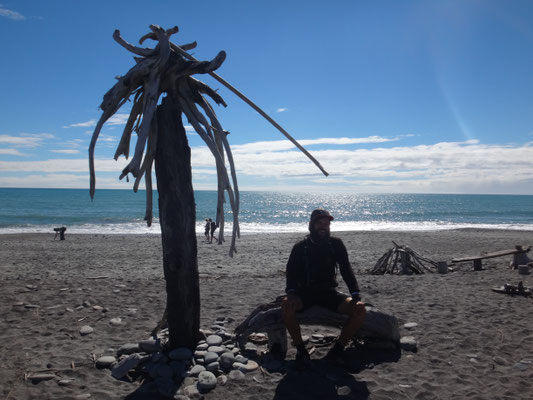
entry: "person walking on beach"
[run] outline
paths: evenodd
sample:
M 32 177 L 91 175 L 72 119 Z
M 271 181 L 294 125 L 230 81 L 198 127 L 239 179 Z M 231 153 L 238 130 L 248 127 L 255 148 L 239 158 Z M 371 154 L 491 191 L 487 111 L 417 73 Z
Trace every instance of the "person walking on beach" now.
M 310 365 L 310 356 L 303 341 L 299 324 L 296 318 L 296 313 L 314 305 L 325 307 L 335 312 L 345 314 L 349 316 L 336 342 L 326 355 L 325 359 L 334 362 L 341 362 L 345 347 L 362 325 L 366 314 L 365 306 L 360 297 L 358 284 L 350 264 L 346 248 L 341 239 L 330 236 L 330 223 L 334 218 L 327 210 L 317 209 L 311 213 L 309 224 L 310 234 L 293 246 L 286 268 L 286 291 L 287 295 L 282 302 L 282 313 L 283 321 L 290 335 L 297 350 L 295 363 L 298 369 L 304 369 Z M 337 290 L 336 270 L 338 266 L 343 279 L 348 287 L 350 295 L 345 294 Z
M 206 238 L 206 242 L 209 242 L 210 232 L 211 223 L 211 219 L 207 219 L 206 217 L 205 221 L 206 221 L 204 234 Z
M 213 238 L 217 243 L 218 241 L 218 240 L 214 235 L 215 232 L 218 226 L 217 225 L 215 222 L 210 220 L 211 221 L 210 226 L 210 242 L 208 243 L 212 243 L 213 242 Z

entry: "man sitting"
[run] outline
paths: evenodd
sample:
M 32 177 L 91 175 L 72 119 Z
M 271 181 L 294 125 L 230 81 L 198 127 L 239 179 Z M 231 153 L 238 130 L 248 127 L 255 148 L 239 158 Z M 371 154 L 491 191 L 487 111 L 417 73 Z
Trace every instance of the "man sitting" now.
M 366 314 L 365 306 L 360 297 L 358 284 L 348 259 L 347 251 L 341 239 L 330 236 L 330 222 L 334 219 L 327 210 L 318 209 L 313 211 L 310 218 L 309 227 L 310 234 L 303 240 L 294 245 L 286 267 L 287 296 L 283 299 L 282 306 L 283 321 L 297 349 L 296 364 L 297 369 L 305 369 L 310 363 L 310 356 L 303 341 L 299 324 L 296 318 L 296 313 L 312 306 L 317 305 L 349 316 L 336 342 L 325 358 L 330 361 L 341 362 L 344 348 L 362 325 Z M 336 276 L 337 264 L 343 279 L 349 288 L 350 296 L 336 290 L 337 284 Z

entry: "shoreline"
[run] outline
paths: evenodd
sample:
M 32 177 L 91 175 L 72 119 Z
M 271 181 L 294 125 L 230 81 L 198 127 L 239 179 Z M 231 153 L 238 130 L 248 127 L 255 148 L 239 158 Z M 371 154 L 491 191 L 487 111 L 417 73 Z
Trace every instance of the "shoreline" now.
M 332 232 L 344 241 L 361 289 L 363 300 L 399 318 L 401 336 L 414 336 L 418 344 L 418 352 L 403 351 L 396 361 L 375 361 L 359 370 L 334 371 L 331 380 L 313 370 L 306 373 L 251 373 L 241 381 L 230 381 L 206 394 L 206 399 L 313 399 L 336 398 L 337 388 L 348 386 L 346 398 L 393 399 L 438 399 L 476 397 L 486 399 L 525 399 L 533 397 L 533 328 L 531 324 L 531 298 L 493 293 L 492 287 L 522 280 L 525 286 L 533 286 L 533 275 L 520 275 L 508 267 L 511 256 L 484 260 L 485 271 L 473 272 L 471 263 L 460 263 L 454 273 L 400 276 L 364 274 L 392 245 L 392 241 L 408 246 L 421 255 L 437 261 L 509 249 L 516 245 L 533 246 L 533 231 L 461 229 L 429 232 Z M 91 355 L 110 354 L 122 345 L 146 339 L 162 314 L 165 304 L 165 284 L 162 264 L 161 241 L 158 235 L 125 235 L 71 234 L 67 231 L 65 241 L 54 240 L 54 233 L 0 235 L 0 351 L 4 354 L 0 374 L 0 394 L 6 399 L 71 398 L 89 394 L 96 399 L 122 399 L 134 393 L 140 396 L 138 382 L 131 383 L 115 380 L 108 371 L 94 368 Z M 197 236 L 201 307 L 201 328 L 209 328 L 218 317 L 228 317 L 234 320 L 229 328 L 235 328 L 257 305 L 268 302 L 284 292 L 284 270 L 292 246 L 304 233 L 243 234 L 237 242 L 238 254 L 228 258 L 229 242 L 219 245 L 202 243 L 203 236 Z M 23 379 L 25 373 L 52 370 L 58 377 L 74 379 L 68 386 L 59 386 L 56 379 L 35 384 Z M 336 333 L 335 328 L 306 327 L 303 334 Z M 312 357 L 316 365 L 329 348 L 316 348 Z M 78 331 L 85 324 L 95 328 L 92 334 L 82 337 Z M 402 327 L 405 322 L 416 322 L 418 326 L 410 330 Z M 109 320 L 119 317 L 123 321 L 118 325 L 111 324 Z M 290 346 L 287 361 L 294 359 L 294 349 Z M 106 308 L 106 313 L 93 309 L 94 304 Z M 339 289 L 346 290 L 341 280 Z M 25 308 L 28 303 L 37 308 Z

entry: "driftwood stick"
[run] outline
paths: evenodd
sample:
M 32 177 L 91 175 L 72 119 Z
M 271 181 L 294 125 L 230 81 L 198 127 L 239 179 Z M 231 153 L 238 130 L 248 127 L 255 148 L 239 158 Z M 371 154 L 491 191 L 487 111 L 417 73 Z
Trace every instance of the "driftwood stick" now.
M 113 39 L 120 45 L 129 51 L 140 56 L 149 57 L 157 53 L 154 49 L 146 48 L 142 48 L 135 46 L 131 44 L 121 37 L 120 30 L 116 29 L 113 34 Z
M 247 97 L 226 81 L 214 72 L 210 72 L 209 74 L 218 81 L 225 86 L 266 119 L 284 135 L 301 151 L 322 171 L 325 176 L 329 175 L 317 160 L 304 148 L 286 131 L 282 127 L 260 108 Z M 174 48 L 182 55 L 190 60 L 197 61 L 193 56 L 189 54 L 178 46 Z
M 152 224 L 153 218 L 153 212 L 152 179 L 152 164 L 149 164 L 146 170 L 144 175 L 145 179 L 146 193 L 146 210 L 144 220 L 147 221 L 147 225 L 149 228 Z
M 120 141 L 115 153 L 114 158 L 116 161 L 120 155 L 124 155 L 126 159 L 129 157 L 129 152 L 131 136 L 135 122 L 139 120 L 139 116 L 142 114 L 143 95 L 136 96 L 129 116 Z

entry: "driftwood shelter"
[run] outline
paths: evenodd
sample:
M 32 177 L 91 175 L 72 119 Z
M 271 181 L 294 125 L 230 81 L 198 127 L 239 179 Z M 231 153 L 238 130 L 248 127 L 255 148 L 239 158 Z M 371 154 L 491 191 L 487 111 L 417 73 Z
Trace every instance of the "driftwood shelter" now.
M 120 31 L 116 30 L 113 35 L 116 42 L 134 55 L 135 64 L 125 75 L 117 77 L 117 83 L 106 93 L 100 106 L 103 112 L 95 128 L 89 148 L 90 194 L 92 199 L 95 192 L 95 173 L 94 156 L 97 139 L 105 122 L 126 103 L 133 100 L 130 114 L 114 157 L 129 156 L 132 134 L 136 131 L 137 137 L 133 157 L 120 175 L 120 180 L 130 174 L 134 177 L 134 192 L 138 189 L 143 177 L 146 185 L 146 208 L 145 219 L 150 227 L 153 218 L 152 203 L 152 170 L 154 162 L 159 196 L 159 217 L 162 233 L 163 263 L 167 294 L 167 308 L 164 313 L 169 327 L 169 345 L 170 349 L 182 346 L 194 348 L 199 338 L 200 303 L 195 224 L 196 218 L 191 169 L 191 154 L 182 120 L 183 113 L 197 133 L 204 141 L 215 158 L 217 174 L 218 199 L 216 221 L 219 225 L 219 245 L 224 241 L 224 201 L 227 193 L 232 211 L 233 227 L 229 255 L 236 252 L 235 242 L 239 234 L 239 193 L 233 156 L 227 138 L 228 132 L 223 129 L 208 99 L 219 105 L 227 106 L 221 96 L 206 84 L 194 78 L 194 74 L 209 74 L 231 90 L 268 120 L 313 161 L 323 173 L 328 174 L 314 158 L 285 131 L 250 100 L 213 72 L 222 65 L 226 55 L 222 50 L 210 61 L 199 61 L 186 52 L 196 47 L 196 42 L 179 46 L 170 41 L 170 37 L 179 31 L 177 27 L 166 30 L 156 25 L 150 25 L 150 32 L 139 39 L 141 45 L 147 39 L 155 40 L 155 48 L 142 48 L 129 43 L 121 37 Z
M 422 274 L 426 272 L 434 272 L 437 263 L 427 258 L 422 256 L 409 247 L 405 246 L 399 245 L 393 241 L 394 246 L 384 253 L 382 257 L 378 260 L 373 268 L 368 271 L 369 274 L 377 275 L 384 274 Z

